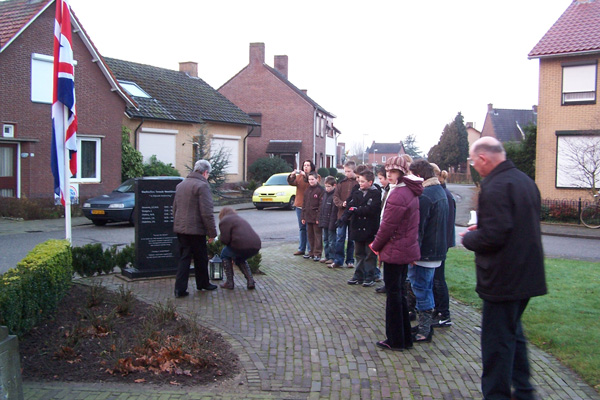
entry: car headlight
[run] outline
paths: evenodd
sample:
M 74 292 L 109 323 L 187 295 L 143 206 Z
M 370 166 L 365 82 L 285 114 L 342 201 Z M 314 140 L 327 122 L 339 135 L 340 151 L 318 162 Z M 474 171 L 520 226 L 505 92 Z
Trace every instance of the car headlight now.
M 281 191 L 283 192 L 278 192 L 274 195 L 279 196 L 285 196 L 285 192 Z
M 112 203 L 114 204 L 110 204 L 108 208 L 123 208 L 126 206 L 122 203 Z
M 257 190 L 255 190 L 253 194 L 253 196 L 259 196 L 259 194 Z
M 83 203 L 83 208 L 90 208 L 91 206 L 91 204 L 89 203 Z

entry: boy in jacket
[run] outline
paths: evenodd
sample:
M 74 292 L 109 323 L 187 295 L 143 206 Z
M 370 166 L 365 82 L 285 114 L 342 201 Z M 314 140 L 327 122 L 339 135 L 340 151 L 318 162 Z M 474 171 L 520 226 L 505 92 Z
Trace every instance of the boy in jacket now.
M 307 234 L 310 251 L 304 258 L 312 258 L 316 262 L 320 261 L 322 250 L 322 235 L 321 228 L 319 224 L 319 209 L 324 192 L 323 188 L 319 185 L 319 176 L 315 171 L 308 173 L 308 181 L 309 185 L 304 194 L 304 199 L 301 216 L 302 216 L 302 224 L 306 224 Z
M 336 179 L 332 176 L 327 176 L 325 179 L 325 190 L 319 211 L 319 226 L 321 227 L 323 238 L 323 245 L 324 257 L 319 261 L 322 263 L 327 263 L 330 265 L 334 262 L 336 241 L 336 232 L 335 223 L 337 220 L 337 207 L 333 201 L 333 197 L 336 185 Z
M 374 177 L 373 171 L 366 170 L 359 173 L 358 180 L 359 190 L 354 191 L 347 202 L 347 210 L 341 218 L 342 222 L 350 221 L 349 238 L 354 241 L 355 249 L 356 270 L 353 276 L 347 283 L 351 285 L 361 284 L 365 287 L 369 287 L 374 285 L 377 257 L 369 247 L 375 236 L 379 227 L 381 207 L 381 193 L 379 189 L 373 185 Z

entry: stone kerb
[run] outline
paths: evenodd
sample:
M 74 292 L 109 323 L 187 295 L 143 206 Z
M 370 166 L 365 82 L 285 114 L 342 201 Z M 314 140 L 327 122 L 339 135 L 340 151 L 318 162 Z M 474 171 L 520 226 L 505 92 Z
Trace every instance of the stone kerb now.
M 13 400 L 23 400 L 23 391 L 20 370 L 20 359 L 18 349 L 18 340 L 16 336 L 12 335 L 8 335 L 8 328 L 0 325 L 0 399 Z

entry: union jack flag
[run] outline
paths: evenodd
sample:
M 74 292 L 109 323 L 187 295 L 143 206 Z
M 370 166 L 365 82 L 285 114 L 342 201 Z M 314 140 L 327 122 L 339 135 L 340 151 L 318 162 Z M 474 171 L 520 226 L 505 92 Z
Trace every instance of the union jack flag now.
M 65 151 L 69 151 L 69 170 L 71 176 L 77 174 L 77 141 L 76 137 L 77 123 L 76 103 L 74 81 L 74 69 L 71 30 L 71 17 L 70 8 L 67 0 L 56 0 L 56 15 L 54 31 L 54 54 L 52 121 L 53 132 L 52 137 L 51 164 L 54 180 L 54 192 L 60 199 L 61 203 L 65 206 L 65 197 L 70 195 L 69 189 L 66 185 L 65 170 Z

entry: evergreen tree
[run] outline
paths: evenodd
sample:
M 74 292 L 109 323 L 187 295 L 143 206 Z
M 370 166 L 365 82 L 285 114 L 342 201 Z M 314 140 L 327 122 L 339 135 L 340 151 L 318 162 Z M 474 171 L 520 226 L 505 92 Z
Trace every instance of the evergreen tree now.
M 421 158 L 423 157 L 419 148 L 416 144 L 416 139 L 415 135 L 409 134 L 403 141 L 404 149 L 406 153 L 414 159 Z
M 203 126 L 198 133 L 200 134 L 193 139 L 194 151 L 192 162 L 192 166 L 188 166 L 188 168 L 191 172 L 196 161 L 203 159 L 209 161 L 211 165 L 211 172 L 208 178 L 209 183 L 213 192 L 217 192 L 220 187 L 226 182 L 226 169 L 230 163 L 229 159 L 230 153 L 223 148 L 211 148 L 210 143 L 210 139 L 206 130 Z
M 131 178 L 141 177 L 143 174 L 143 158 L 141 152 L 137 151 L 131 144 L 130 137 L 131 130 L 124 126 L 122 128 L 122 158 L 121 162 L 122 174 L 122 182 Z
M 533 179 L 535 179 L 536 142 L 537 130 L 537 125 L 531 124 L 523 128 L 525 138 L 520 142 L 508 142 L 504 144 L 507 156 L 514 163 L 517 168 L 525 173 Z
M 428 154 L 428 160 L 438 165 L 442 169 L 448 169 L 453 166 L 458 172 L 460 164 L 464 165 L 467 160 L 469 151 L 468 140 L 468 135 L 463 120 L 462 114 L 459 112 L 453 121 L 445 126 L 443 130 L 438 144 L 432 147 Z

